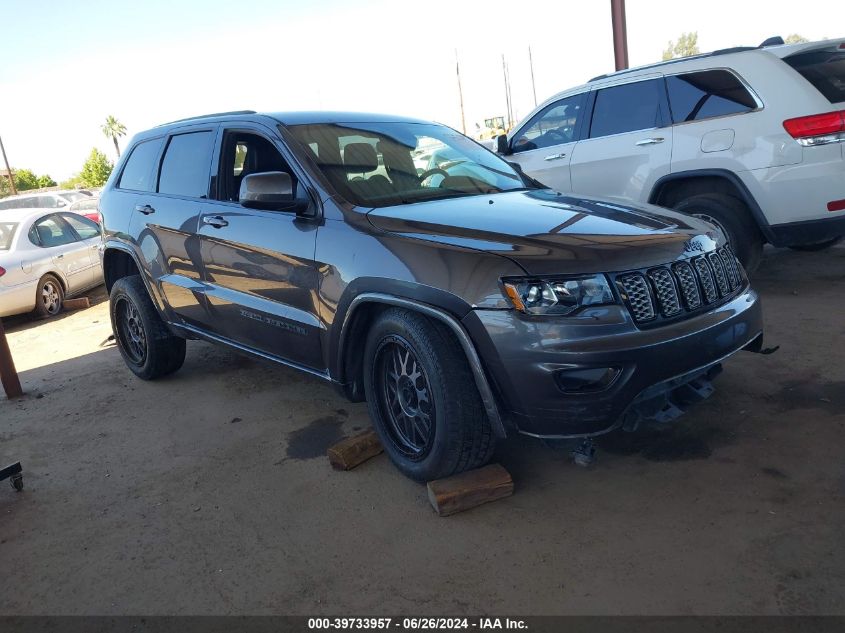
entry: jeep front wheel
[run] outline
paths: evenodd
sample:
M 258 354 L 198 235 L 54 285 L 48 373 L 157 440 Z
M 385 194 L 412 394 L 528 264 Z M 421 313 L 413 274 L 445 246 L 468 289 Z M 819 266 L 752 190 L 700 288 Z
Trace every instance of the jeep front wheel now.
M 492 457 L 495 441 L 470 369 L 461 347 L 445 326 L 416 313 L 392 307 L 383 313 L 369 331 L 364 355 L 364 383 L 370 415 L 386 452 L 395 465 L 407 476 L 418 481 L 430 481 L 482 466 Z
M 762 256 L 763 238 L 748 209 L 741 201 L 731 196 L 722 194 L 701 194 L 684 199 L 674 206 L 676 211 L 710 222 L 722 231 L 748 274 L 751 275 L 759 265 Z
M 110 315 L 117 346 L 126 364 L 135 375 L 146 380 L 151 380 L 177 371 L 183 364 L 186 352 L 186 344 L 185 340 L 172 334 L 168 329 L 156 310 L 139 275 L 134 275 L 121 278 L 115 282 L 110 293 Z

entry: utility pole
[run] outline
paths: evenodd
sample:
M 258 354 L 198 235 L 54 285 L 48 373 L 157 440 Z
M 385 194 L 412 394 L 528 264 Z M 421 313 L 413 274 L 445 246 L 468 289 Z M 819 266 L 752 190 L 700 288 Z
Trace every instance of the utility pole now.
M 614 50 L 615 64 L 617 71 L 629 68 L 627 41 L 626 13 L 625 6 L 625 0 L 611 0 L 611 10 Z
M 14 182 L 14 178 L 11 170 L 6 156 L 5 149 L 2 142 L 2 138 L 0 138 L 0 148 L 6 168 L 11 188 L 13 195 L 17 195 L 16 187 Z
M 511 126 L 511 110 L 510 93 L 508 81 L 507 69 L 504 54 L 502 54 L 503 77 L 504 81 L 505 93 L 506 101 L 506 105 L 507 127 L 510 128 Z
M 462 133 L 466 136 L 466 128 L 464 106 L 462 91 L 459 62 L 458 57 L 457 49 L 455 49 L 456 65 L 456 70 L 459 93 L 461 115 Z
M 530 72 L 531 76 L 532 88 L 535 106 L 537 106 L 537 102 L 535 82 L 534 78 L 533 61 L 532 54 L 530 44 L 528 48 L 529 58 Z

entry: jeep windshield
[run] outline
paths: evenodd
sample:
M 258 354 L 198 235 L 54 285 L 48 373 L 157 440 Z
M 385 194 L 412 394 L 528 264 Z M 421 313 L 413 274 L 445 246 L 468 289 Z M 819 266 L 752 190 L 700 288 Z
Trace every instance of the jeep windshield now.
M 295 125 L 288 128 L 315 162 L 338 194 L 355 205 L 366 207 L 382 207 L 448 198 L 496 193 L 526 188 L 526 182 L 509 164 L 471 140 L 450 128 L 436 124 L 393 122 L 369 122 L 365 123 L 328 123 Z

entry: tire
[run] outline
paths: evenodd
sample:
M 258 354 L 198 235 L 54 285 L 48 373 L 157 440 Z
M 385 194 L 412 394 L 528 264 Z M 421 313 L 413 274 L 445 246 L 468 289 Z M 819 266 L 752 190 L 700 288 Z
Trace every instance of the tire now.
M 759 267 L 762 255 L 763 238 L 746 205 L 732 196 L 721 194 L 702 194 L 683 199 L 675 207 L 675 211 L 709 221 L 722 230 L 749 276 Z
M 463 350 L 445 326 L 407 310 L 391 308 L 381 314 L 369 331 L 364 352 L 364 385 L 370 414 L 385 451 L 399 470 L 411 479 L 423 482 L 441 478 L 482 466 L 492 458 L 495 439 Z
M 126 364 L 135 375 L 145 380 L 152 380 L 175 372 L 183 365 L 186 352 L 186 343 L 184 339 L 172 334 L 160 317 L 147 292 L 145 285 L 138 274 L 117 279 L 110 293 L 110 316 L 117 346 Z
M 64 298 L 64 290 L 62 285 L 58 278 L 51 274 L 46 274 L 40 279 L 36 290 L 35 313 L 38 317 L 45 318 L 53 317 L 59 314 L 62 309 Z
M 835 245 L 841 241 L 844 237 L 840 236 L 831 239 L 816 243 L 795 245 L 788 247 L 793 250 L 803 252 L 815 252 L 824 250 Z

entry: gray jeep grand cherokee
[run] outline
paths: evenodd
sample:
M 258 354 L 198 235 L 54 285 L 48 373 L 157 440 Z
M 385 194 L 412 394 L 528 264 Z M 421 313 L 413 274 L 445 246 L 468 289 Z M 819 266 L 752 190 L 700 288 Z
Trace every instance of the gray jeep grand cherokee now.
M 521 174 L 518 169 L 450 128 L 428 122 L 385 116 L 339 113 L 256 114 L 250 111 L 198 117 L 161 126 L 136 136 L 108 182 L 99 203 L 104 223 L 103 262 L 114 330 L 122 357 L 137 376 L 150 380 L 178 370 L 185 357 L 185 339 L 204 339 L 302 370 L 336 385 L 351 401 L 367 400 L 372 420 L 389 456 L 404 474 L 428 481 L 482 465 L 491 457 L 496 439 L 517 432 L 544 438 L 588 437 L 650 419 L 667 421 L 710 392 L 710 381 L 727 355 L 762 345 L 761 305 L 722 234 L 704 222 L 657 207 L 557 193 Z

